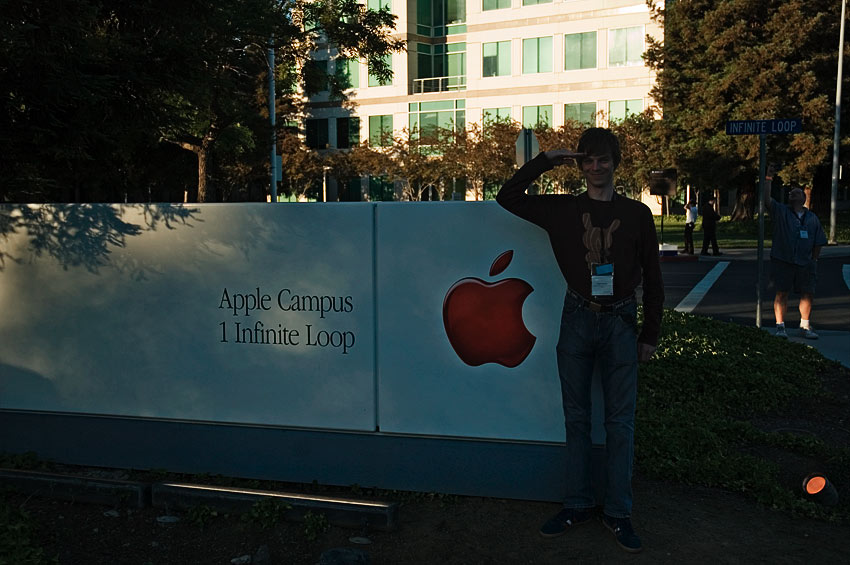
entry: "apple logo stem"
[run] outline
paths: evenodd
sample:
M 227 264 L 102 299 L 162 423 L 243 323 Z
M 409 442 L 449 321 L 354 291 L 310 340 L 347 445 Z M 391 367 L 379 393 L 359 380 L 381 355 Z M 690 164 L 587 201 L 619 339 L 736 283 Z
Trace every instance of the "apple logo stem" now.
M 490 283 L 475 277 L 468 277 L 457 281 L 447 291 L 443 304 L 443 320 L 447 336 L 454 350 L 464 363 L 474 366 L 492 362 L 511 368 L 520 365 L 531 351 L 537 338 L 528 331 L 522 318 L 523 302 L 534 289 L 528 282 L 517 278 L 508 278 Z M 489 274 L 492 277 L 500 274 L 508 267 L 513 257 L 513 249 L 499 255 L 492 263 Z

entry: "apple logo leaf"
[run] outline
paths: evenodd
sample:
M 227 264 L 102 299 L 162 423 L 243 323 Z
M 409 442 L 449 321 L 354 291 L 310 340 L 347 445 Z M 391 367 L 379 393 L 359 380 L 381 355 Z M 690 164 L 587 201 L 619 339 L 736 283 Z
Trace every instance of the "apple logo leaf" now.
M 493 262 L 490 269 L 489 274 L 491 277 L 497 275 L 501 273 L 508 267 L 512 260 L 513 254 L 513 250 L 508 250 L 499 255 Z

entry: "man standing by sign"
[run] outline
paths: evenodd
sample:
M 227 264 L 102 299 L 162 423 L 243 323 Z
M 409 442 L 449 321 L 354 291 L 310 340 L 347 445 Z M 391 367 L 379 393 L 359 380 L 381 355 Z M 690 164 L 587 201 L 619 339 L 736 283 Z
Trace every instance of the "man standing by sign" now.
M 634 423 L 638 361 L 648 361 L 654 354 L 660 330 L 664 294 L 658 255 L 658 243 L 652 215 L 647 206 L 614 192 L 614 173 L 621 159 L 619 140 L 609 129 L 590 128 L 581 135 L 577 152 L 562 149 L 546 151 L 527 163 L 501 188 L 496 200 L 507 210 L 547 230 L 555 257 L 567 283 L 557 353 L 565 417 L 567 457 L 567 494 L 563 509 L 544 524 L 539 532 L 546 537 L 554 537 L 591 518 L 590 510 L 596 506 L 591 487 L 591 387 L 594 365 L 598 364 L 605 403 L 605 419 L 607 458 L 607 488 L 602 519 L 622 548 L 633 553 L 641 550 L 641 542 L 631 526 Z M 526 190 L 543 172 L 576 159 L 588 186 L 582 195 L 526 195 Z M 639 334 L 637 326 L 635 288 L 643 282 L 644 324 Z
M 774 306 L 777 336 L 787 337 L 784 320 L 789 292 L 793 291 L 800 294 L 799 309 L 801 318 L 800 327 L 802 336 L 807 339 L 817 339 L 818 335 L 812 328 L 810 321 L 813 300 L 817 279 L 817 262 L 821 247 L 827 243 L 825 235 L 817 216 L 804 206 L 806 197 L 802 189 L 796 187 L 790 191 L 788 197 L 789 206 L 771 199 L 771 190 L 773 170 L 769 169 L 765 181 L 764 200 L 765 208 L 770 210 L 774 228 L 771 249 L 771 275 L 776 291 Z

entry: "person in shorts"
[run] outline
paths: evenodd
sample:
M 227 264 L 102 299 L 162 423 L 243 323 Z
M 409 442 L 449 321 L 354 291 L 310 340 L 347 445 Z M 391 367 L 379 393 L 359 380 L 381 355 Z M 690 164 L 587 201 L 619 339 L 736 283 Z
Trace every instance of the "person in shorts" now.
M 773 171 L 771 167 L 766 178 L 764 197 L 765 206 L 770 212 L 774 224 L 771 251 L 771 278 L 775 288 L 774 311 L 776 322 L 775 336 L 786 337 L 785 316 L 789 294 L 793 292 L 800 295 L 799 306 L 800 318 L 800 334 L 807 339 L 818 339 L 818 335 L 814 330 L 810 322 L 817 279 L 817 263 L 821 248 L 827 241 L 819 220 L 816 215 L 805 207 L 806 196 L 802 189 L 794 188 L 789 192 L 787 205 L 774 200 L 771 196 L 771 190 Z

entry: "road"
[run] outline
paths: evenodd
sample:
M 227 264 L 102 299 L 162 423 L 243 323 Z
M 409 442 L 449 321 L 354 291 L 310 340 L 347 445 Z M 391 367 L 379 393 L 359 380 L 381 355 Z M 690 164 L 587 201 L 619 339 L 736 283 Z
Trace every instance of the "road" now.
M 755 249 L 727 251 L 719 257 L 700 257 L 699 261 L 668 261 L 661 264 L 665 287 L 665 307 L 750 326 L 756 326 L 756 286 L 758 273 Z M 823 249 L 818 270 L 818 282 L 811 322 L 821 336 L 820 340 L 808 343 L 816 347 L 829 357 L 837 359 L 850 367 L 850 246 L 828 246 Z M 769 249 L 765 249 L 764 278 L 761 327 L 771 331 L 775 325 L 772 304 L 775 290 L 770 282 Z M 799 326 L 798 296 L 792 295 L 789 299 L 786 321 L 792 341 L 802 341 L 793 330 Z

